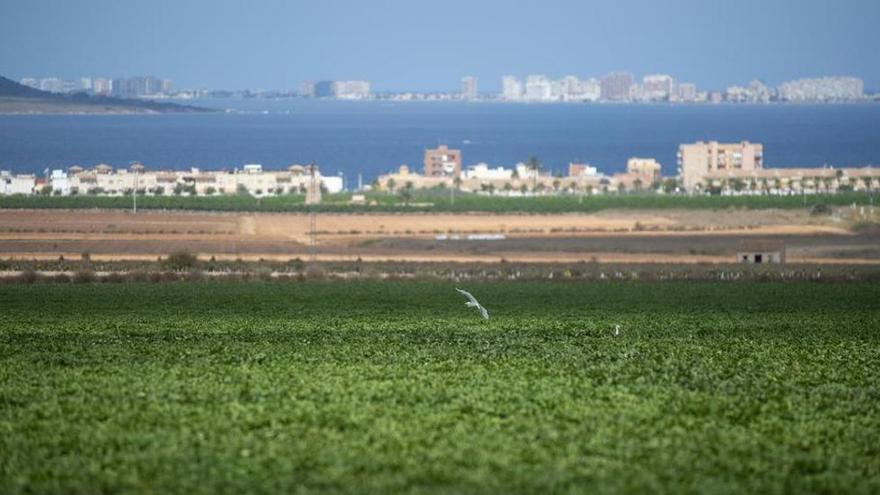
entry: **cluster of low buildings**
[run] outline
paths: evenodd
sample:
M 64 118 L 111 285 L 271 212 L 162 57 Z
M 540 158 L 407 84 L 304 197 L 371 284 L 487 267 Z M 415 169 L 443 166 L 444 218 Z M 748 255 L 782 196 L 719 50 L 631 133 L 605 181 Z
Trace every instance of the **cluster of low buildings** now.
M 841 191 L 860 191 L 880 189 L 880 167 L 843 168 L 764 168 L 763 145 L 749 142 L 732 143 L 700 142 L 680 145 L 677 157 L 677 175 L 665 177 L 661 175 L 661 165 L 656 159 L 633 157 L 627 160 L 625 172 L 608 175 L 600 173 L 597 168 L 584 163 L 570 163 L 566 175 L 554 174 L 540 168 L 539 163 L 518 162 L 513 168 L 493 167 L 482 162 L 462 169 L 462 151 L 442 146 L 424 151 L 423 173 L 412 170 L 406 165 L 401 165 L 397 171 L 380 176 L 375 187 L 392 192 L 404 188 L 451 188 L 471 192 L 516 196 L 525 195 L 565 193 L 603 194 L 627 192 L 654 191 L 660 193 L 747 195 L 771 194 L 776 195 L 830 193 Z
M 403 189 L 447 188 L 470 192 L 515 196 L 577 192 L 595 194 L 623 191 L 648 190 L 660 181 L 660 164 L 652 158 L 632 158 L 628 160 L 626 172 L 609 176 L 599 173 L 598 168 L 582 163 L 570 163 L 567 175 L 553 174 L 541 168 L 538 162 L 519 162 L 513 168 L 494 167 L 482 162 L 463 169 L 461 150 L 453 149 L 441 144 L 437 148 L 425 150 L 422 173 L 410 169 L 408 165 L 401 165 L 396 172 L 381 175 L 374 184 L 378 189 L 392 192 Z
M 183 195 L 197 195 L 202 196 L 247 194 L 258 197 L 285 194 L 308 193 L 310 189 L 335 193 L 343 190 L 343 178 L 336 176 L 323 176 L 316 166 L 295 164 L 282 171 L 264 171 L 260 164 L 249 164 L 231 171 L 204 171 L 194 168 L 187 171 L 150 171 L 142 164 L 137 163 L 125 168 L 114 169 L 109 165 L 101 164 L 89 169 L 76 165 L 64 170 L 53 170 L 42 177 L 34 175 L 14 175 L 7 171 L 0 172 L 0 194 L 24 194 L 71 195 L 84 194 L 114 196 L 129 195 L 135 191 L 139 194 L 160 196 Z
M 662 176 L 661 165 L 655 158 L 632 157 L 628 159 L 624 172 L 607 175 L 587 163 L 569 163 L 567 173 L 554 173 L 542 168 L 537 159 L 517 163 L 511 168 L 480 163 L 463 168 L 462 151 L 444 145 L 425 150 L 421 173 L 403 164 L 395 171 L 378 177 L 371 188 L 392 192 L 403 190 L 434 188 L 513 196 L 560 194 L 617 194 L 625 192 L 642 192 L 729 195 L 778 195 L 832 193 L 840 191 L 871 191 L 880 189 L 880 167 L 861 167 L 765 168 L 763 144 L 745 141 L 737 143 L 700 142 L 679 145 L 676 175 Z M 14 174 L 0 170 L 0 195 L 24 194 L 65 195 L 129 195 L 133 192 L 148 195 L 197 195 L 202 196 L 247 194 L 258 197 L 283 194 L 335 192 L 344 191 L 343 177 L 339 176 L 323 176 L 315 165 L 291 165 L 286 170 L 266 171 L 258 164 L 249 164 L 233 170 L 205 171 L 194 168 L 187 171 L 151 170 L 138 162 L 126 168 L 115 169 L 103 163 L 88 169 L 77 165 L 64 170 L 46 170 L 43 176 Z

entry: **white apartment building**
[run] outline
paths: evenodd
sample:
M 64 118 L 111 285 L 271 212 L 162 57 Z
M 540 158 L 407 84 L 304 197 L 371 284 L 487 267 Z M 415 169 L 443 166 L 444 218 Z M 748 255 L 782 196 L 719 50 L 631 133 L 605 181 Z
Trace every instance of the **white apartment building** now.
M 371 94 L 371 86 L 368 81 L 358 80 L 352 81 L 335 81 L 333 84 L 333 91 L 336 98 L 341 99 L 348 99 L 352 100 L 369 98 Z
M 696 84 L 690 83 L 680 83 L 678 89 L 678 97 L 680 101 L 685 102 L 696 102 L 698 93 Z
M 545 75 L 528 75 L 526 82 L 525 98 L 529 101 L 548 101 L 552 100 L 552 83 Z
M 645 75 L 640 86 L 641 92 L 639 99 L 646 101 L 667 101 L 673 99 L 677 93 L 677 86 L 676 81 L 672 76 L 664 74 Z
M 34 89 L 40 89 L 40 83 L 37 79 L 29 77 L 24 78 L 20 79 L 19 83 L 22 85 L 33 88 Z
M 195 167 L 187 171 L 141 171 L 142 165 L 131 170 L 121 169 L 114 172 L 110 166 L 102 164 L 89 171 L 77 166 L 71 167 L 67 175 L 61 170 L 54 171 L 50 179 L 51 188 L 61 194 L 83 194 L 124 195 L 136 190 L 145 194 L 167 196 L 192 191 L 197 195 L 236 194 L 243 190 L 252 195 L 259 196 L 303 192 L 312 180 L 305 166 L 293 165 L 284 171 L 263 171 L 261 164 L 246 164 L 241 170 L 227 171 L 202 171 Z M 315 178 L 330 194 L 343 191 L 343 177 L 323 177 L 318 170 Z
M 557 80 L 552 80 L 543 75 L 528 75 L 524 86 L 515 76 L 503 76 L 502 81 L 502 98 L 506 101 L 532 101 L 545 102 L 554 101 L 581 102 L 585 101 L 594 102 L 599 100 L 601 96 L 601 86 L 600 81 L 594 78 L 582 80 L 575 76 L 569 75 Z
M 109 95 L 112 91 L 112 80 L 104 78 L 96 78 L 93 80 L 92 89 L 93 93 L 97 95 Z
M 590 79 L 581 80 L 580 85 L 580 90 L 579 99 L 583 101 L 595 102 L 599 100 L 601 96 L 601 85 L 598 79 L 594 78 L 588 78 Z
M 581 90 L 581 82 L 577 77 L 570 75 L 564 77 L 557 82 L 556 86 L 558 93 L 554 95 L 554 96 L 567 101 L 575 98 L 575 96 L 580 94 Z
M 504 100 L 511 101 L 519 101 L 523 95 L 523 87 L 521 82 L 514 76 L 507 75 L 502 77 L 502 96 Z
M 40 80 L 39 90 L 46 91 L 55 93 L 59 93 L 63 92 L 64 86 L 63 80 L 53 77 L 48 78 L 44 78 Z
M 33 175 L 14 175 L 9 171 L 0 171 L 0 194 L 4 195 L 23 194 L 28 195 L 33 194 L 36 186 L 36 177 Z
M 514 174 L 512 169 L 506 169 L 500 166 L 491 169 L 487 163 L 478 163 L 467 168 L 462 174 L 462 179 L 474 179 L 497 180 L 508 180 L 512 179 Z
M 51 174 L 49 179 L 53 194 L 69 195 L 71 190 L 71 184 L 70 179 L 64 170 L 59 169 L 51 170 Z
M 466 76 L 461 79 L 461 91 L 460 93 L 462 98 L 468 100 L 476 99 L 478 94 L 477 85 L 477 78 L 473 76 Z
M 778 91 L 780 99 L 788 101 L 823 101 L 858 100 L 864 98 L 864 84 L 861 79 L 852 77 L 824 77 L 826 78 L 804 79 L 786 82 L 779 86 Z
M 656 180 L 660 178 L 661 172 L 661 165 L 653 158 L 648 158 L 630 157 L 627 162 L 627 173 L 637 174 L 648 177 L 652 180 Z

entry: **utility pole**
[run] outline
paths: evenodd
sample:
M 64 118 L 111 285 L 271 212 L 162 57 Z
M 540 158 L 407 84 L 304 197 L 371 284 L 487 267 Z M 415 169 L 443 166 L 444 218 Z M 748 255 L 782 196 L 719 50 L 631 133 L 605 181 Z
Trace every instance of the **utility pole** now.
M 316 166 L 312 162 L 309 166 L 310 179 L 309 192 L 312 197 L 312 201 L 306 201 L 309 206 L 309 258 L 311 263 L 316 262 L 316 223 L 315 200 L 315 192 L 318 187 L 316 175 Z
M 133 192 L 133 208 L 132 213 L 135 214 L 137 213 L 137 201 L 139 170 L 138 168 L 135 168 L 135 176 Z

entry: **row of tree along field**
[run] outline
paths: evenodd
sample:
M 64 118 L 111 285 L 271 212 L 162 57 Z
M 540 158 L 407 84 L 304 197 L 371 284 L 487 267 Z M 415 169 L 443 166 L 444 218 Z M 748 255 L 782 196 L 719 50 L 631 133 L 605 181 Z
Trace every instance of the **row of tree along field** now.
M 403 188 L 393 193 L 380 192 L 366 193 L 364 201 L 352 202 L 352 194 L 325 194 L 320 205 L 305 205 L 303 194 L 257 197 L 245 194 L 218 196 L 136 196 L 137 209 L 195 210 L 204 211 L 326 212 L 513 212 L 538 213 L 592 212 L 609 209 L 717 209 L 734 208 L 757 209 L 778 208 L 783 209 L 810 208 L 820 205 L 834 206 L 875 204 L 874 194 L 866 192 L 781 196 L 701 196 L 667 195 L 650 193 L 590 196 L 586 195 L 564 195 L 513 197 L 466 193 L 447 189 L 421 190 Z M 130 195 L 109 197 L 85 195 L 69 196 L 35 196 L 14 195 L 0 197 L 0 209 L 133 209 L 134 198 Z

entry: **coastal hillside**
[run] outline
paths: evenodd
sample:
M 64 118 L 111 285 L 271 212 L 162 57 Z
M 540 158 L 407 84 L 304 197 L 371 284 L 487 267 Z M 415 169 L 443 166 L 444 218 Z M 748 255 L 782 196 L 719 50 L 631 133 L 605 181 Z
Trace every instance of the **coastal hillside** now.
M 115 114 L 138 113 L 180 113 L 207 112 L 212 110 L 199 107 L 163 102 L 144 101 L 100 96 L 93 96 L 82 93 L 70 94 L 57 94 L 39 90 L 22 85 L 0 75 L 0 114 Z

